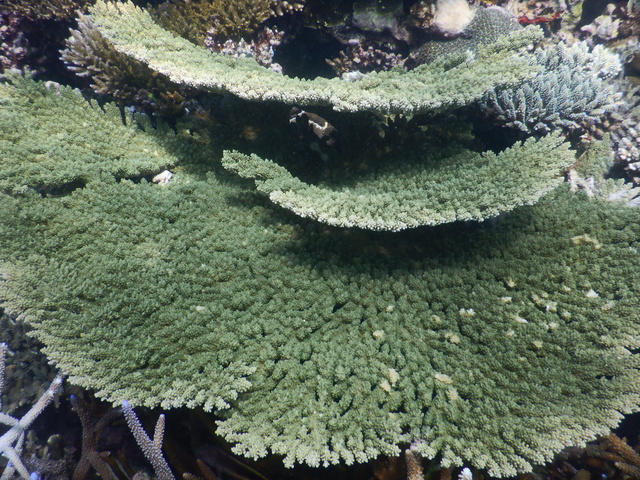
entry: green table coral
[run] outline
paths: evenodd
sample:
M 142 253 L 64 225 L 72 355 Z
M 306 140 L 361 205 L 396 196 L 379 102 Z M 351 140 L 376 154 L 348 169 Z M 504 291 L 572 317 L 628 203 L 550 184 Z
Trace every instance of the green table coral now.
M 574 157 L 568 146 L 560 136 L 551 135 L 539 140 L 531 139 L 497 154 L 486 152 L 482 154 L 466 150 L 450 156 L 440 151 L 412 155 L 381 169 L 325 187 L 306 184 L 292 175 L 284 168 L 270 161 L 232 151 L 224 152 L 222 165 L 243 177 L 254 179 L 258 190 L 268 195 L 271 201 L 300 215 L 334 226 L 396 231 L 426 225 L 433 225 L 464 220 L 481 220 L 492 217 L 522 205 L 534 203 L 562 182 L 562 170 L 573 163 Z
M 0 122 L 14 127 L 42 108 L 72 120 L 50 133 L 45 122 L 27 129 L 28 137 L 15 128 L 0 128 L 0 162 L 8 168 L 0 188 L 0 297 L 2 307 L 30 323 L 49 357 L 72 381 L 111 401 L 162 407 L 201 406 L 220 415 L 218 432 L 234 444 L 236 451 L 252 458 L 279 453 L 287 466 L 364 462 L 383 454 L 396 456 L 407 443 L 429 458 L 440 458 L 444 466 L 469 464 L 501 477 L 527 471 L 564 447 L 584 442 L 614 427 L 624 415 L 640 407 L 639 306 L 640 297 L 640 210 L 605 200 L 594 191 L 630 193 L 613 182 L 594 182 L 590 197 L 561 186 L 532 205 L 512 207 L 537 200 L 559 180 L 553 178 L 570 157 L 555 136 L 525 142 L 523 158 L 496 153 L 515 162 L 546 153 L 528 164 L 523 178 L 512 178 L 504 189 L 529 189 L 529 201 L 510 200 L 489 214 L 512 210 L 485 222 L 459 222 L 395 232 L 340 228 L 301 218 L 269 202 L 247 182 L 225 170 L 213 147 L 190 132 L 157 136 L 114 123 L 112 107 L 76 112 L 79 96 L 63 88 L 64 103 L 55 102 L 57 93 L 20 78 L 0 87 Z M 136 58 L 148 49 L 149 66 L 177 45 L 149 26 L 155 39 L 136 49 Z M 126 22 L 118 7 L 99 3 L 92 16 L 109 36 L 108 22 Z M 171 182 L 160 185 L 140 178 L 150 172 L 149 157 L 158 170 L 177 162 Z M 42 159 L 73 173 L 60 179 L 48 176 L 42 166 L 26 177 L 21 169 Z M 75 145 L 73 133 L 82 126 L 86 135 L 103 142 L 98 152 L 88 140 Z M 360 108 L 360 94 L 329 103 L 340 109 Z M 72 163 L 77 154 L 88 155 L 88 171 Z M 384 113 L 398 105 L 386 97 L 384 105 L 369 110 Z M 404 103 L 398 108 L 410 115 L 419 104 Z M 435 103 L 441 108 L 459 104 L 443 97 Z M 131 16 L 144 24 L 147 16 L 136 9 Z M 111 35 L 115 48 L 130 37 Z M 587 185 L 574 170 L 572 186 Z M 280 171 L 278 182 L 298 182 Z M 60 143 L 51 144 L 50 134 L 61 136 Z M 103 123 L 114 126 L 112 135 L 104 131 Z M 121 143 L 121 135 L 140 140 Z M 387 204 L 376 206 L 384 217 Z
M 167 127 L 151 135 L 134 126 L 132 116 L 126 116 L 126 126 L 118 108 L 110 104 L 104 105 L 104 112 L 95 102 L 87 103 L 78 91 L 51 82 L 45 85 L 26 78 L 14 78 L 12 82 L 0 83 L 0 151 L 2 155 L 0 174 L 0 190 L 18 192 L 30 187 L 53 188 L 75 183 L 80 184 L 90 181 L 102 172 L 109 173 L 117 177 L 129 177 L 153 173 L 176 164 L 178 158 L 160 145 L 156 137 L 169 134 Z
M 513 85 L 535 74 L 539 69 L 532 60 L 522 55 L 513 55 L 514 50 L 539 41 L 542 35 L 541 30 L 534 28 L 520 30 L 487 47 L 481 48 L 475 62 L 463 55 L 458 59 L 423 65 L 411 71 L 399 68 L 386 72 L 373 72 L 352 83 L 338 78 L 319 78 L 308 80 L 288 77 L 260 65 L 252 58 L 232 58 L 223 54 L 216 54 L 172 34 L 154 23 L 149 13 L 129 3 L 114 3 L 98 1 L 91 11 L 89 20 L 113 46 L 115 50 L 145 65 L 176 83 L 214 92 L 231 93 L 247 100 L 260 101 L 274 101 L 303 105 L 330 105 L 340 111 L 369 111 L 381 114 L 414 114 L 441 108 L 451 108 L 468 104 L 479 98 L 493 85 Z
M 240 188 L 210 175 L 182 173 L 166 186 L 102 179 L 61 198 L 43 198 L 38 195 L 0 196 L 0 246 L 3 277 L 0 292 L 5 309 L 24 315 L 46 347 L 44 352 L 76 383 L 93 389 L 108 400 L 130 399 L 135 405 L 216 408 L 223 417 L 219 430 L 242 453 L 255 458 L 272 452 L 284 455 L 286 465 L 365 461 L 381 454 L 398 455 L 398 444 L 416 442 L 427 457 L 442 455 L 443 465 L 471 464 L 488 468 L 492 475 L 512 475 L 546 459 L 565 446 L 582 442 L 607 431 L 638 405 L 639 358 L 629 350 L 639 346 L 638 326 L 640 213 L 636 210 L 568 194 L 564 187 L 533 207 L 522 207 L 494 225 L 471 224 L 410 231 L 405 234 L 361 234 L 294 222 Z
M 429 458 L 441 453 L 444 465 L 468 462 L 501 476 L 523 471 L 565 446 L 583 441 L 614 426 L 622 413 L 637 409 L 638 356 L 628 351 L 638 346 L 637 310 L 640 283 L 633 281 L 640 265 L 638 210 L 567 194 L 564 188 L 533 207 L 520 208 L 494 225 L 455 225 L 396 234 L 357 233 L 297 222 L 217 173 L 197 173 L 206 163 L 207 151 L 192 144 L 190 160 L 168 185 L 118 181 L 106 172 L 68 195 L 44 198 L 34 192 L 0 197 L 0 245 L 3 279 L 0 289 L 4 307 L 30 321 L 50 358 L 76 382 L 115 402 L 126 398 L 137 404 L 215 408 L 223 415 L 219 431 L 247 456 L 283 453 L 286 463 L 304 462 L 313 465 L 367 460 L 381 454 L 398 454 L 398 444 L 415 442 Z

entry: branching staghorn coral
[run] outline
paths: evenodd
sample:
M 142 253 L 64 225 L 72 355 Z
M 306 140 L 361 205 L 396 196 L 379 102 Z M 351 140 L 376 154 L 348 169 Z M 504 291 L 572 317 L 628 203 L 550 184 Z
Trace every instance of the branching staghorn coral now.
M 54 379 L 49 387 L 41 396 L 35 404 L 19 419 L 0 412 L 0 424 L 4 425 L 10 428 L 0 436 L 0 454 L 9 461 L 1 478 L 11 478 L 11 475 L 17 472 L 20 477 L 24 480 L 33 480 L 20 457 L 25 435 L 27 430 L 35 420 L 51 402 L 58 391 L 62 387 L 63 378 L 59 376 Z M 6 344 L 0 344 L 0 393 L 4 385 Z
M 155 426 L 153 438 L 150 438 L 144 429 L 133 408 L 125 399 L 122 403 L 122 409 L 128 426 L 141 449 L 146 457 L 152 465 L 157 478 L 160 480 L 176 480 L 162 452 L 162 446 L 164 434 L 165 420 L 165 416 L 161 414 L 158 419 Z
M 494 88 L 479 102 L 482 109 L 499 123 L 519 129 L 525 132 L 548 132 L 555 128 L 573 129 L 595 123 L 604 109 L 616 109 L 615 105 L 619 98 L 615 84 L 605 81 L 621 72 L 621 65 L 617 55 L 610 53 L 601 46 L 597 46 L 590 52 L 586 42 L 578 42 L 569 48 L 562 43 L 538 50 L 536 54 L 537 61 L 544 69 L 532 79 L 527 81 L 523 85 L 512 88 Z
M 417 155 L 415 159 L 403 161 L 330 187 L 320 187 L 307 184 L 293 176 L 284 168 L 268 160 L 233 152 L 225 152 L 222 165 L 243 177 L 254 179 L 259 191 L 268 195 L 271 201 L 303 217 L 308 217 L 333 226 L 396 231 L 424 225 L 433 225 L 462 220 L 483 220 L 525 204 L 533 204 L 562 181 L 561 172 L 573 163 L 574 155 L 559 136 L 550 136 L 540 140 L 531 139 L 522 145 L 516 145 L 496 155 L 491 152 L 481 154 L 465 150 L 450 157 L 438 157 L 445 152 Z
M 534 28 L 523 29 L 479 51 L 476 61 L 465 62 L 462 57 L 456 62 L 449 60 L 420 66 L 410 72 L 400 68 L 385 72 L 373 72 L 352 83 L 337 78 L 306 80 L 288 77 L 261 66 L 250 58 L 230 58 L 222 54 L 212 53 L 170 33 L 154 23 L 149 14 L 130 3 L 108 3 L 100 1 L 91 10 L 90 21 L 113 46 L 115 50 L 142 63 L 176 83 L 218 93 L 232 93 L 246 100 L 261 101 L 271 100 L 300 105 L 330 105 L 338 111 L 369 111 L 382 114 L 399 113 L 409 115 L 441 108 L 451 108 L 468 104 L 477 99 L 491 86 L 515 84 L 534 74 L 539 68 L 530 63 L 526 56 L 512 54 L 515 49 L 539 40 L 541 31 Z
M 72 394 L 70 397 L 73 411 L 77 414 L 81 424 L 82 430 L 81 453 L 73 472 L 72 480 L 86 479 L 92 468 L 102 480 L 114 480 L 118 479 L 105 460 L 105 452 L 99 452 L 99 444 L 100 436 L 106 427 L 117 419 L 121 419 L 122 414 L 118 409 L 112 408 L 103 416 L 98 420 L 93 420 L 90 412 L 81 400 Z

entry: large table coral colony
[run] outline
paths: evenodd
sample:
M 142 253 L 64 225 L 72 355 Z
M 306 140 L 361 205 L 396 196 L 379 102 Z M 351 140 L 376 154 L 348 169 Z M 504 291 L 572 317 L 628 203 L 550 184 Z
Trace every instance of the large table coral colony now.
M 54 89 L 19 75 L 0 83 L 0 253 L 2 306 L 30 323 L 50 359 L 74 382 L 111 401 L 161 407 L 202 406 L 220 416 L 218 432 L 247 457 L 281 454 L 287 466 L 364 462 L 381 454 L 397 455 L 407 443 L 424 456 L 440 458 L 443 465 L 473 465 L 499 477 L 527 471 L 567 445 L 579 444 L 607 431 L 640 405 L 638 306 L 640 298 L 640 212 L 623 201 L 634 194 L 618 182 L 599 178 L 602 156 L 586 154 L 572 172 L 572 186 L 589 185 L 587 194 L 561 182 L 564 171 L 575 159 L 558 133 L 526 141 L 499 153 L 479 153 L 455 145 L 399 154 L 375 175 L 366 174 L 346 185 L 310 185 L 292 175 L 285 167 L 246 152 L 227 151 L 223 156 L 196 133 L 146 125 L 131 117 L 123 124 L 116 107 L 98 108 L 69 87 Z M 538 38 L 537 30 L 524 29 L 462 61 L 435 62 L 416 69 L 367 74 L 358 81 L 290 79 L 249 61 L 208 53 L 160 29 L 145 11 L 127 3 L 97 2 L 86 20 L 121 55 L 184 84 L 261 103 L 268 100 L 299 105 L 330 105 L 344 114 L 367 110 L 379 115 L 440 112 L 476 102 L 490 89 L 513 89 L 545 68 L 517 48 Z M 162 185 L 139 179 L 169 167 L 172 180 Z M 581 84 L 599 85 L 593 68 L 581 68 L 575 75 L 588 76 Z M 254 179 L 256 187 L 234 174 Z

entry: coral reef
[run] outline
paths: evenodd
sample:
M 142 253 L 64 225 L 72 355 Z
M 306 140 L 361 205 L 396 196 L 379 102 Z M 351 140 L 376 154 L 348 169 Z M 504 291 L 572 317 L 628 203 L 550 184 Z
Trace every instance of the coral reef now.
M 562 43 L 537 50 L 536 55 L 538 64 L 542 66 L 542 70 L 533 79 L 526 81 L 523 85 L 512 88 L 492 88 L 489 92 L 479 103 L 481 109 L 497 123 L 527 132 L 539 132 L 546 133 L 555 128 L 564 128 L 568 130 L 581 128 L 588 131 L 589 127 L 596 124 L 604 112 L 617 109 L 621 94 L 617 92 L 616 84 L 606 81 L 620 73 L 621 66 L 618 56 L 607 51 L 600 45 L 591 51 L 585 42 L 579 42 L 569 47 Z
M 174 478 L 160 452 L 164 416 L 150 439 L 134 416 L 132 406 L 200 408 L 217 414 L 217 434 L 233 444 L 234 452 L 253 459 L 275 454 L 286 466 L 351 464 L 405 453 L 408 475 L 420 476 L 427 459 L 448 468 L 468 466 L 502 477 L 529 471 L 568 445 L 579 445 L 611 430 L 625 414 L 639 410 L 640 211 L 637 190 L 620 180 L 604 179 L 612 154 L 608 143 L 595 143 L 576 160 L 559 133 L 502 146 L 490 153 L 464 117 L 490 88 L 514 88 L 544 69 L 555 70 L 571 56 L 554 53 L 543 61 L 522 50 L 542 37 L 539 28 L 520 28 L 499 9 L 474 7 L 467 27 L 446 26 L 451 38 L 430 64 L 426 50 L 415 68 L 356 74 L 349 79 L 289 78 L 242 54 L 268 51 L 272 41 L 231 38 L 235 58 L 196 45 L 157 26 L 147 11 L 128 3 L 97 3 L 75 31 L 64 58 L 106 93 L 149 75 L 158 93 L 193 87 L 209 98 L 219 120 L 227 115 L 244 127 L 240 139 L 226 134 L 234 128 L 209 122 L 207 130 L 156 122 L 108 103 L 99 107 L 68 87 L 14 76 L 0 82 L 0 306 L 32 326 L 47 356 L 74 384 L 94 390 L 97 396 L 124 405 L 126 419 L 161 477 Z M 385 0 L 354 5 L 356 27 L 367 35 L 391 36 L 405 43 L 406 12 L 401 1 Z M 97 431 L 80 404 L 72 400 L 84 433 L 78 476 L 100 468 Z M 586 57 L 572 65 L 584 79 L 606 68 L 609 57 L 580 50 Z M 173 468 L 180 477 L 190 479 L 216 462 L 211 445 L 197 454 L 197 468 Z M 271 17 L 297 6 L 283 2 L 255 2 L 253 8 L 269 6 Z M 17 458 L 19 435 L 12 436 L 5 451 Z M 618 445 L 613 448 L 631 467 L 635 460 Z M 459 479 L 479 478 L 468 468 L 459 471 Z M 254 34 L 265 25 L 246 16 Z M 159 14 L 180 7 L 177 2 L 160 7 Z M 583 100 L 575 96 L 567 102 L 570 110 Z
M 74 480 L 85 479 L 91 469 L 94 469 L 102 480 L 112 480 L 116 477 L 113 473 L 105 460 L 104 452 L 99 452 L 99 441 L 104 429 L 111 423 L 117 419 L 121 418 L 122 414 L 119 410 L 112 408 L 97 421 L 93 421 L 90 413 L 87 407 L 75 395 L 71 395 L 70 400 L 73 410 L 78 416 L 80 420 L 82 428 L 81 455 L 76 464 L 72 477 Z
M 582 26 L 580 30 L 586 33 L 591 37 L 592 41 L 607 41 L 612 40 L 618 37 L 621 23 L 621 20 L 612 16 L 616 9 L 615 4 L 608 4 L 602 15 L 593 20 L 590 24 Z
M 617 122 L 611 133 L 617 161 L 619 167 L 623 168 L 628 176 L 636 184 L 640 182 L 640 90 L 637 87 L 628 89 L 624 98 L 624 109 L 623 114 L 617 117 Z
M 453 37 L 461 35 L 464 31 L 468 32 L 468 28 L 476 13 L 476 10 L 472 9 L 466 0 L 437 0 L 435 7 L 436 7 L 431 26 L 433 28 L 445 37 Z
M 605 477 L 616 480 L 626 479 L 635 480 L 640 479 L 640 456 L 638 452 L 638 446 L 633 447 L 627 443 L 625 438 L 619 438 L 615 433 L 601 437 L 598 441 L 583 448 L 574 447 L 567 449 L 559 455 L 550 466 L 550 478 L 558 480 L 568 480 L 576 478 L 592 478 Z
M 462 220 L 483 220 L 525 204 L 532 204 L 560 183 L 562 170 L 570 166 L 574 160 L 573 154 L 558 136 L 550 136 L 538 141 L 531 139 L 524 144 L 515 146 L 496 155 L 491 152 L 480 154 L 471 151 L 441 152 L 416 156 L 411 161 L 412 151 L 405 152 L 403 161 L 356 178 L 348 178 L 341 184 L 324 188 L 306 184 L 293 176 L 284 168 L 267 160 L 232 152 L 225 152 L 222 165 L 246 178 L 255 179 L 258 190 L 268 195 L 271 201 L 303 217 L 308 217 L 333 226 L 396 231 L 424 225 L 433 225 Z M 451 157 L 440 157 L 449 153 Z
M 18 67 L 23 64 L 27 53 L 28 44 L 23 32 L 20 31 L 20 18 L 16 15 L 2 12 L 0 15 L 0 71 Z
M 7 0 L 0 3 L 0 72 L 14 68 L 22 69 L 26 68 L 35 73 L 59 74 L 60 64 L 58 57 L 58 50 L 77 11 L 83 11 L 93 2 L 89 0 L 51 0 L 34 2 L 19 0 Z
M 418 453 L 428 458 L 440 455 L 444 466 L 469 462 L 496 475 L 512 475 L 546 459 L 564 446 L 582 442 L 616 425 L 622 413 L 637 409 L 638 358 L 627 351 L 638 346 L 636 308 L 640 292 L 632 279 L 640 260 L 634 249 L 640 237 L 637 209 L 560 189 L 533 206 L 520 208 L 492 223 L 443 227 L 390 234 L 368 234 L 302 222 L 262 201 L 212 162 L 207 146 L 192 148 L 167 184 L 116 180 L 104 175 L 64 196 L 1 195 L 2 304 L 12 312 L 22 311 L 46 346 L 45 353 L 78 384 L 94 388 L 98 394 L 113 401 L 129 398 L 135 404 L 216 408 L 223 417 L 217 432 L 236 444 L 236 451 L 250 457 L 282 453 L 288 466 L 300 461 L 312 465 L 365 461 L 381 454 L 398 455 L 400 444 L 415 439 Z
M 223 42 L 227 40 L 239 40 L 253 34 L 270 17 L 301 10 L 304 4 L 304 0 L 297 2 L 288 2 L 284 0 L 235 0 L 231 1 L 217 0 L 170 0 L 150 10 L 152 14 L 162 26 L 199 45 L 203 45 L 207 36 L 216 38 L 216 42 Z
M 521 30 L 481 50 L 475 62 L 450 61 L 421 66 L 411 71 L 397 69 L 387 72 L 373 72 L 365 75 L 356 82 L 346 82 L 340 79 L 319 78 L 309 81 L 284 76 L 266 68 L 249 58 L 230 58 L 224 55 L 215 55 L 167 32 L 154 24 L 148 14 L 130 3 L 113 4 L 100 2 L 92 9 L 90 20 L 117 51 L 144 63 L 150 68 L 177 83 L 213 92 L 231 93 L 247 100 L 260 101 L 271 100 L 300 105 L 331 105 L 338 111 L 369 111 L 384 114 L 402 113 L 408 115 L 441 108 L 460 106 L 479 98 L 490 85 L 513 84 L 534 74 L 537 70 L 526 57 L 514 55 L 512 51 L 539 39 L 541 34 L 536 28 Z M 140 38 L 139 32 L 146 32 L 146 37 Z M 181 53 L 178 61 L 176 51 Z

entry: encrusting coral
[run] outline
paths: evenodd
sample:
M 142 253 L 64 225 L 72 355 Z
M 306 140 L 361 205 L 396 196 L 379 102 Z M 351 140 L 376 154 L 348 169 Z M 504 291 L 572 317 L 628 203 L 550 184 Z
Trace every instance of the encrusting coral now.
M 218 433 L 235 444 L 235 451 L 251 458 L 280 454 L 286 466 L 364 462 L 382 455 L 399 455 L 409 444 L 416 457 L 439 458 L 443 466 L 470 465 L 501 477 L 527 471 L 566 446 L 580 444 L 612 429 L 624 414 L 640 409 L 640 335 L 638 331 L 640 291 L 640 211 L 627 203 L 636 191 L 601 176 L 603 154 L 584 155 L 571 171 L 571 183 L 559 186 L 534 203 L 537 194 L 522 202 L 510 196 L 509 213 L 484 222 L 457 222 L 396 232 L 379 232 L 336 227 L 298 217 L 268 201 L 247 182 L 223 168 L 218 146 L 187 130 L 157 135 L 141 120 L 145 133 L 115 123 L 115 107 L 79 109 L 80 95 L 64 87 L 50 89 L 21 77 L 1 84 L 0 105 L 0 150 L 13 168 L 0 185 L 0 306 L 30 323 L 50 360 L 76 383 L 111 401 L 150 406 L 203 408 L 219 414 Z M 370 75 L 357 82 L 289 79 L 249 62 L 212 55 L 161 30 L 145 12 L 128 4 L 97 4 L 89 19 L 115 49 L 180 82 L 249 99 L 325 104 L 339 110 L 410 114 L 467 105 L 505 76 L 512 82 L 536 73 L 526 56 L 510 53 L 503 40 L 471 59 Z M 566 146 L 554 135 L 525 142 L 514 164 L 539 154 L 549 158 L 533 160 L 522 175 L 545 177 L 530 183 L 543 194 L 560 180 L 552 178 L 570 159 Z M 71 123 L 53 130 L 47 120 L 29 124 L 29 141 L 19 132 L 31 104 Z M 59 163 L 72 173 L 77 167 L 70 157 L 98 155 L 81 175 L 46 176 Z M 470 202 L 476 210 L 491 212 L 499 200 L 493 192 Z M 498 184 L 507 192 L 529 187 L 525 178 L 512 174 Z M 174 176 L 160 185 L 143 179 L 169 166 Z M 382 202 L 376 206 L 382 217 L 396 206 Z M 256 166 L 272 173 L 274 165 L 255 158 Z M 277 182 L 298 182 L 280 170 Z M 499 162 L 509 151 L 484 156 Z M 403 164 L 391 150 L 390 163 Z M 141 32 L 153 37 L 132 41 Z M 461 145 L 439 148 L 462 151 Z M 484 177 L 496 171 L 478 169 Z M 418 100 L 405 98 L 418 91 Z

